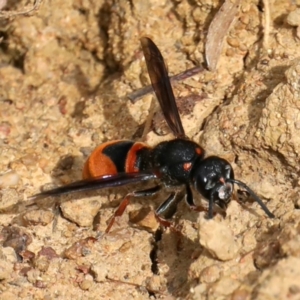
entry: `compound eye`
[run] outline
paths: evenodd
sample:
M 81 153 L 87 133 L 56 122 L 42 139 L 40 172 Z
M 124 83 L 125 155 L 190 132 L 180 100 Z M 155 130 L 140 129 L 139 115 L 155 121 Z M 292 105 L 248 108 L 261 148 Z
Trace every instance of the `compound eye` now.
M 231 176 L 231 174 L 232 170 L 231 165 L 226 165 L 225 168 L 225 173 L 226 171 L 225 178 L 230 178 Z
M 214 188 L 216 184 L 216 180 L 215 178 L 212 178 L 208 179 L 205 185 L 205 189 L 208 190 L 210 190 Z

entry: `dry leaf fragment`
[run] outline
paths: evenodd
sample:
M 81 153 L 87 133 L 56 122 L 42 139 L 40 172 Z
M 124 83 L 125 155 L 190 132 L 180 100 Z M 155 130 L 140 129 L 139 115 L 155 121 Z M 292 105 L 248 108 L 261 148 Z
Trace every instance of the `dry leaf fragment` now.
M 205 47 L 205 52 L 206 60 L 208 68 L 212 71 L 216 70 L 219 60 L 221 53 L 224 40 L 230 28 L 234 21 L 240 5 L 240 0 L 225 0 L 224 4 L 221 7 L 215 16 L 210 25 L 208 30 L 207 39 Z

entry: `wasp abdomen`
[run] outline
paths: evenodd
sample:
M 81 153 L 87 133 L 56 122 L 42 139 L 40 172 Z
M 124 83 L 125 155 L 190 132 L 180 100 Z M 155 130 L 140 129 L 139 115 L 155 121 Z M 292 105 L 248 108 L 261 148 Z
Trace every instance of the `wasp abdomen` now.
M 135 142 L 127 140 L 118 140 L 104 143 L 98 146 L 92 153 L 87 160 L 84 166 L 83 173 L 83 177 L 84 179 L 97 177 L 110 174 L 111 175 L 124 172 L 136 172 L 140 171 L 142 166 L 147 165 L 143 158 L 148 151 L 148 147 L 144 144 L 139 142 Z

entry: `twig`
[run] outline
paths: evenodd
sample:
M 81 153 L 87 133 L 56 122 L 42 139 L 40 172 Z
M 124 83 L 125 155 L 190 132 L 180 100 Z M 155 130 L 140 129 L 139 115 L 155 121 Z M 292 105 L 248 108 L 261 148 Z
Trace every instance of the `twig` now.
M 265 50 L 268 50 L 269 48 L 269 37 L 271 29 L 270 12 L 270 1 L 268 0 L 263 0 L 264 6 L 265 21 L 264 24 L 264 31 L 263 46 Z
M 35 0 L 33 6 L 31 8 L 23 10 L 24 11 L 1 11 L 0 9 L 0 18 L 9 18 L 21 15 L 26 15 L 34 11 L 38 10 L 43 1 L 44 0 Z
M 174 76 L 170 77 L 170 81 L 173 83 L 181 81 L 193 76 L 205 70 L 202 66 L 196 66 L 198 67 L 194 67 Z M 130 99 L 132 103 L 133 103 L 137 102 L 140 98 L 147 94 L 151 92 L 153 92 L 152 86 L 150 85 L 143 88 L 133 92 L 127 95 L 126 97 Z

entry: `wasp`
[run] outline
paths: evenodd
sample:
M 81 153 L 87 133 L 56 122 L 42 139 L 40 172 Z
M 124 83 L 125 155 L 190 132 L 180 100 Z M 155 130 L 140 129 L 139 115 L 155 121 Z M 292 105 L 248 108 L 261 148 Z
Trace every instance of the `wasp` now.
M 153 187 L 147 189 L 132 191 L 125 196 L 109 222 L 105 232 L 109 232 L 116 218 L 122 215 L 129 203 L 131 198 L 150 196 L 154 195 L 166 188 L 169 193 L 167 199 L 157 208 L 155 214 L 159 222 L 166 227 L 172 225 L 168 220 L 175 214 L 178 205 L 184 198 L 191 209 L 199 211 L 205 210 L 209 219 L 214 217 L 214 206 L 225 211 L 231 199 L 235 184 L 247 191 L 251 196 L 261 207 L 268 217 L 275 218 L 257 194 L 244 183 L 234 178 L 234 171 L 229 162 L 217 156 L 205 156 L 205 151 L 200 145 L 190 140 L 185 133 L 178 110 L 165 63 L 161 53 L 153 41 L 149 37 L 144 37 L 140 40 L 152 86 L 159 103 L 165 119 L 175 138 L 171 140 L 162 142 L 151 148 L 146 143 L 126 140 L 109 141 L 98 146 L 91 154 L 85 163 L 83 170 L 83 179 L 51 190 L 47 190 L 33 196 L 35 200 L 50 196 L 55 197 L 65 194 L 123 186 L 129 184 L 145 182 L 153 183 Z M 208 201 L 208 209 L 195 204 L 191 186 Z

